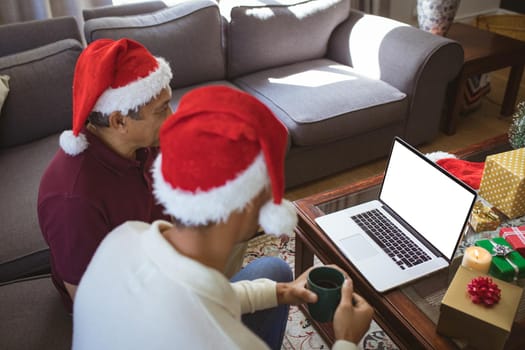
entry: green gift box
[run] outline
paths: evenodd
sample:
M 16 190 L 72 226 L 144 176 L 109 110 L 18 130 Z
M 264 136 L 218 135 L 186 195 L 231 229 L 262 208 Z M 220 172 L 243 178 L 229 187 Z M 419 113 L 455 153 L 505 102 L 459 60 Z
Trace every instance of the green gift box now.
M 517 251 L 513 250 L 509 243 L 501 237 L 490 239 L 477 240 L 474 245 L 487 249 L 493 256 L 491 265 L 488 273 L 494 277 L 508 282 L 525 277 L 525 258 L 518 253 Z

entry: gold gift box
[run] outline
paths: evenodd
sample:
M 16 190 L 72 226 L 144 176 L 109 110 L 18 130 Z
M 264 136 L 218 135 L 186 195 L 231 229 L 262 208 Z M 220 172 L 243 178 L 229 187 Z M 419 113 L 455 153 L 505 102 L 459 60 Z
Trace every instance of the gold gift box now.
M 510 333 L 521 298 L 523 290 L 518 286 L 493 278 L 493 282 L 497 284 L 501 291 L 501 298 L 498 303 L 490 307 L 474 303 L 470 300 L 467 290 L 467 286 L 474 278 L 487 275 L 460 266 L 457 271 L 441 303 L 440 312 L 437 328 L 437 333 L 457 339 L 465 343 L 470 347 L 477 349 L 497 350 L 503 348 Z
M 489 207 L 485 205 L 480 201 L 478 201 L 474 204 L 469 222 L 472 228 L 475 232 L 490 231 L 495 230 L 501 225 L 501 220 L 497 213 Z
M 509 218 L 514 218 L 525 215 L 525 148 L 518 149 L 489 156 L 486 159 L 479 191 L 479 195 L 489 202 L 495 207 Z

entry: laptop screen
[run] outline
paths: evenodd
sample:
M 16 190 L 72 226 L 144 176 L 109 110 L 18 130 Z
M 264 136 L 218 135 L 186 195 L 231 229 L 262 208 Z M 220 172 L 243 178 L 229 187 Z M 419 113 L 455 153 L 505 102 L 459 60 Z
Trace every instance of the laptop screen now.
M 476 192 L 466 185 L 456 179 L 402 140 L 395 138 L 379 197 L 382 202 L 386 204 L 448 259 L 451 260 L 453 256 L 475 200 Z

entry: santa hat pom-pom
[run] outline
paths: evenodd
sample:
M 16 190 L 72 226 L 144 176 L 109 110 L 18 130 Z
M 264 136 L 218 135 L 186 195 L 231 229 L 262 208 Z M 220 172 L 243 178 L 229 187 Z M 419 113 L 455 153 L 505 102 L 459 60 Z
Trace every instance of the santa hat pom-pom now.
M 263 205 L 259 214 L 259 223 L 265 232 L 269 234 L 279 235 L 284 234 L 291 234 L 297 225 L 298 220 L 296 211 L 294 206 L 290 201 L 282 199 L 282 203 L 278 205 L 270 201 Z
M 75 156 L 81 153 L 88 147 L 88 143 L 85 135 L 79 132 L 78 137 L 74 135 L 72 130 L 65 130 L 60 136 L 59 141 L 60 145 L 64 152 L 72 156 Z
M 435 151 L 437 152 L 427 153 L 426 156 L 427 158 L 434 162 L 436 162 L 441 159 L 452 158 L 458 158 L 453 154 L 441 151 Z

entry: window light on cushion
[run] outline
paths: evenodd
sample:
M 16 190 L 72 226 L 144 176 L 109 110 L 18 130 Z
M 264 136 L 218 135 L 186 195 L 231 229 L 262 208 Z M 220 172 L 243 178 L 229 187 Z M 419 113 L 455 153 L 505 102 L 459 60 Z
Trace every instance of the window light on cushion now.
M 6 75 L 0 75 L 0 112 L 9 92 L 9 81 L 10 77 Z

